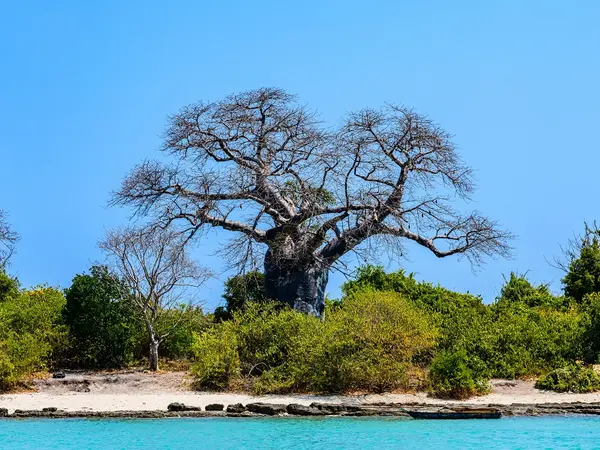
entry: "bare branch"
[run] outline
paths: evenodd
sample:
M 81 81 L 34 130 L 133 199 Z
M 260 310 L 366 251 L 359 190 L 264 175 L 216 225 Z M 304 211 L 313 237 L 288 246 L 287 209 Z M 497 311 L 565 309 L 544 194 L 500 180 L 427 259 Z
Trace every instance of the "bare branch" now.
M 186 234 L 188 241 L 207 228 L 216 227 L 236 232 L 224 251 L 239 267 L 254 266 L 257 256 L 264 254 L 270 268 L 276 267 L 283 278 L 316 266 L 328 270 L 349 252 L 377 251 L 381 244 L 404 258 L 404 243 L 411 242 L 429 249 L 435 256 L 465 255 L 473 265 L 481 265 L 485 256 L 508 256 L 510 234 L 502 230 L 497 223 L 476 213 L 465 214 L 452 208 L 457 201 L 468 201 L 474 189 L 472 170 L 461 160 L 449 134 L 431 120 L 407 108 L 391 105 L 378 109 L 367 109 L 348 115 L 337 131 L 322 126 L 314 114 L 295 102 L 295 98 L 281 90 L 265 88 L 228 97 L 219 102 L 193 104 L 171 117 L 165 136 L 164 151 L 176 160 L 169 166 L 146 161 L 127 177 L 113 199 L 113 204 L 132 206 L 137 215 L 148 215 L 156 225 L 174 227 Z
M 0 270 L 4 270 L 8 264 L 11 257 L 14 253 L 16 244 L 20 239 L 18 234 L 12 230 L 6 219 L 7 219 L 7 215 L 4 211 L 0 209 Z

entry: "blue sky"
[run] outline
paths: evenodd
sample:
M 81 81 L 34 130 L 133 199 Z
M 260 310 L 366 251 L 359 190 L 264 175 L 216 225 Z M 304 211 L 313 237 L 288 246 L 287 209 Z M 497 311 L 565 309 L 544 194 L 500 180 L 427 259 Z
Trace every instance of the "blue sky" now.
M 527 272 L 532 280 L 549 283 L 558 292 L 562 275 L 545 261 L 559 253 L 559 245 L 583 228 L 583 221 L 598 219 L 600 153 L 597 135 L 600 115 L 600 3 L 596 1 L 398 1 L 170 1 L 10 1 L 4 2 L 0 22 L 0 90 L 0 207 L 8 211 L 13 227 L 23 236 L 10 270 L 26 285 L 45 283 L 66 287 L 74 276 L 102 258 L 96 244 L 106 228 L 125 223 L 130 212 L 107 207 L 108 196 L 134 164 L 157 155 L 167 116 L 186 104 L 200 100 L 217 100 L 228 94 L 264 86 L 276 86 L 297 94 L 302 102 L 319 111 L 323 120 L 334 123 L 349 111 L 386 102 L 401 103 L 425 113 L 452 133 L 464 159 L 475 168 L 479 188 L 470 206 L 488 214 L 517 235 L 513 260 L 492 260 L 475 274 L 466 260 L 440 259 L 412 246 L 409 260 L 400 264 L 418 277 L 454 289 L 483 295 L 486 302 L 493 301 L 509 271 Z M 215 233 L 195 251 L 201 262 L 221 273 L 222 265 L 214 244 L 223 234 Z M 218 303 L 225 274 L 207 284 L 202 296 L 212 308 Z M 329 294 L 338 296 L 341 275 L 331 276 Z

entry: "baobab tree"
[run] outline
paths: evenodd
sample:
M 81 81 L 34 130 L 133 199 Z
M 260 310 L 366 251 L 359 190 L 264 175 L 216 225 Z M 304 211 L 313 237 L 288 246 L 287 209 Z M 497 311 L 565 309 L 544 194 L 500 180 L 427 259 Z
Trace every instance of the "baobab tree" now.
M 7 221 L 6 213 L 0 209 L 0 271 L 4 270 L 15 250 L 15 246 L 19 239 L 19 235 L 13 231 Z
M 508 254 L 510 233 L 500 229 L 496 222 L 474 212 L 463 214 L 452 206 L 457 200 L 468 200 L 473 188 L 472 170 L 461 161 L 448 133 L 427 118 L 407 108 L 391 105 L 378 109 L 365 109 L 348 115 L 338 128 L 325 127 L 313 112 L 296 102 L 295 97 L 279 89 L 264 88 L 231 96 L 219 102 L 192 104 L 171 117 L 165 134 L 163 151 L 174 159 L 170 165 L 148 160 L 133 169 L 114 196 L 113 204 L 133 206 L 136 214 L 148 216 L 161 227 L 175 225 L 191 239 L 213 226 L 232 232 L 232 237 L 224 250 L 233 263 L 242 269 L 263 262 L 267 297 L 284 302 L 299 310 L 318 315 L 322 314 L 329 271 L 340 263 L 340 259 L 352 251 L 366 258 L 384 247 L 401 257 L 405 255 L 404 243 L 412 242 L 429 250 L 439 258 L 462 254 L 477 266 L 487 256 Z
M 191 287 L 196 288 L 210 276 L 210 272 L 189 258 L 184 243 L 186 237 L 176 232 L 157 227 L 141 228 L 126 227 L 121 229 L 108 231 L 104 240 L 99 243 L 100 248 L 105 252 L 113 269 L 122 279 L 128 289 L 127 294 L 131 294 L 147 330 L 149 341 L 149 370 L 158 370 L 159 346 L 179 323 L 175 322 L 169 329 L 158 331 L 157 324 L 162 314 L 177 308 L 181 314 L 180 318 L 184 317 L 186 308 L 191 306 L 190 297 L 196 294 L 187 290 Z M 183 304 L 185 298 L 188 302 Z

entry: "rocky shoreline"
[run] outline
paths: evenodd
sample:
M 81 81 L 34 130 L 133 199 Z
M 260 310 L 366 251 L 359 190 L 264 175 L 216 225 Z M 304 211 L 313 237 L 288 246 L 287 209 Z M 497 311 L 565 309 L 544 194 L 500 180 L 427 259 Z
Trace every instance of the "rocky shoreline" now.
M 312 403 L 311 405 L 263 403 L 234 404 L 226 406 L 221 404 L 211 404 L 204 408 L 176 403 L 168 404 L 167 410 L 127 411 L 66 411 L 51 407 L 38 410 L 16 410 L 11 413 L 5 408 L 0 408 L 0 419 L 49 418 L 59 419 L 64 418 L 166 418 L 189 417 L 197 418 L 220 417 L 266 417 L 270 416 L 293 417 L 323 417 L 327 416 L 348 417 L 367 417 L 371 416 L 390 417 L 409 419 L 408 411 L 434 411 L 444 408 L 448 408 L 448 404 L 414 403 L 376 403 L 359 405 L 340 403 Z M 452 405 L 464 408 L 479 408 L 483 407 L 494 408 L 501 412 L 503 416 L 538 416 L 561 415 L 600 415 L 600 402 L 594 403 L 571 402 L 573 403 L 541 403 L 537 404 L 515 403 L 507 405 L 503 404 L 489 404 L 485 405 L 464 403 Z

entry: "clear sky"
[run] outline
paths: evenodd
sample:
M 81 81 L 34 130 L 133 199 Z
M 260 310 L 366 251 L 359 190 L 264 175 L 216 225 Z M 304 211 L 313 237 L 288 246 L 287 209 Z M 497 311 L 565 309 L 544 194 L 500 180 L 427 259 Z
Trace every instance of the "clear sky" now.
M 217 100 L 230 93 L 266 86 L 283 87 L 333 123 L 349 111 L 386 102 L 402 103 L 430 116 L 454 135 L 463 158 L 476 169 L 478 189 L 471 206 L 497 219 L 517 236 L 513 260 L 492 260 L 475 274 L 466 260 L 438 259 L 416 247 L 401 265 L 420 279 L 437 282 L 449 288 L 483 295 L 486 302 L 493 301 L 509 271 L 527 272 L 533 281 L 549 283 L 558 292 L 562 274 L 545 262 L 559 253 L 559 245 L 583 228 L 583 221 L 599 219 L 600 28 L 600 2 L 595 0 L 413 1 L 166 1 L 79 1 L 5 0 L 0 15 L 0 208 L 9 211 L 11 222 L 22 238 L 10 269 L 27 286 L 42 283 L 66 287 L 74 276 L 102 258 L 96 244 L 106 228 L 126 222 L 129 211 L 107 208 L 109 194 L 133 165 L 148 157 L 156 157 L 168 115 L 197 100 Z M 221 273 L 222 265 L 214 243 L 223 235 L 217 232 L 195 252 L 202 263 Z M 210 282 L 202 296 L 211 307 L 217 305 L 226 274 Z M 329 287 L 330 296 L 338 295 L 342 276 L 333 274 Z M 398 263 L 385 263 L 392 270 Z

